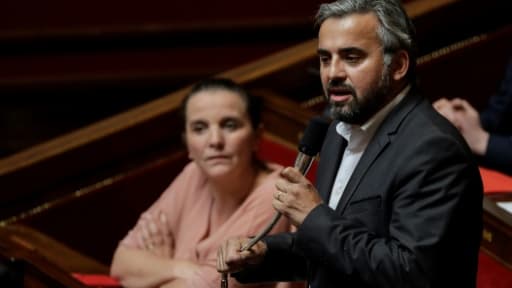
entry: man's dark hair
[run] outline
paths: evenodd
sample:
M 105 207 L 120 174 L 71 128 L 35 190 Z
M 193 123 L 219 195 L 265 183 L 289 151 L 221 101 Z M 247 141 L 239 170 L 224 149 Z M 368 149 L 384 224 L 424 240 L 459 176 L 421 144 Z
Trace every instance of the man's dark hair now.
M 382 44 L 385 58 L 386 64 L 390 64 L 392 57 L 397 51 L 404 50 L 408 53 L 410 61 L 407 76 L 410 81 L 415 82 L 416 48 L 415 30 L 413 24 L 398 0 L 339 0 L 335 2 L 322 4 L 317 13 L 315 19 L 315 26 L 318 30 L 322 23 L 329 18 L 342 18 L 349 15 L 359 13 L 374 13 L 377 17 L 380 25 L 377 32 Z

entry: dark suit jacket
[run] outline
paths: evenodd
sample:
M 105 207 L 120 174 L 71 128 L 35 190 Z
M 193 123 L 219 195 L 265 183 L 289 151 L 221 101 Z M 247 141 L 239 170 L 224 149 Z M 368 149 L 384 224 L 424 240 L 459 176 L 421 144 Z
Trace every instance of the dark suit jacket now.
M 479 247 L 482 228 L 482 185 L 478 169 L 464 140 L 453 126 L 435 111 L 427 100 L 411 91 L 386 118 L 365 151 L 351 178 L 335 211 L 323 203 L 311 211 L 296 233 L 280 234 L 266 237 L 268 252 L 262 264 L 234 275 L 240 281 L 309 280 L 312 288 L 340 287 L 475 287 Z M 322 149 L 317 174 L 317 188 L 324 202 L 328 202 L 333 183 L 344 149 L 344 140 L 337 134 L 332 123 Z
M 483 128 L 490 133 L 490 136 L 486 153 L 480 160 L 481 164 L 490 168 L 512 175 L 512 59 L 508 65 L 504 78 L 498 91 L 489 100 L 489 105 L 480 115 Z

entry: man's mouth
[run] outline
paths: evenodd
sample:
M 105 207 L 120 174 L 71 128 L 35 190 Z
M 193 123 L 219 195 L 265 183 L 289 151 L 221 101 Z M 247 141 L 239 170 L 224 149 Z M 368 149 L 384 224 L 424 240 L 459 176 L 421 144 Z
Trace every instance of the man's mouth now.
M 345 102 L 349 100 L 349 98 L 353 95 L 349 94 L 340 95 L 334 94 L 330 94 L 329 97 L 331 102 Z
M 345 102 L 349 100 L 353 95 L 353 91 L 349 89 L 339 89 L 333 88 L 328 90 L 329 100 L 332 102 Z

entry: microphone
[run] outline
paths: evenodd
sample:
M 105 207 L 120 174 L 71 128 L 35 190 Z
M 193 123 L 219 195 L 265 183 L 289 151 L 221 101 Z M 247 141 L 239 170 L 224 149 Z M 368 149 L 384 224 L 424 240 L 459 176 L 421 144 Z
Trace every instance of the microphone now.
M 314 159 L 321 149 L 330 121 L 323 117 L 317 116 L 310 120 L 299 143 L 298 148 L 299 152 L 294 163 L 294 167 L 300 171 L 305 176 L 309 170 Z M 241 248 L 240 251 L 245 251 L 249 249 L 265 236 L 267 235 L 281 217 L 281 213 L 276 211 L 274 216 L 264 229 Z

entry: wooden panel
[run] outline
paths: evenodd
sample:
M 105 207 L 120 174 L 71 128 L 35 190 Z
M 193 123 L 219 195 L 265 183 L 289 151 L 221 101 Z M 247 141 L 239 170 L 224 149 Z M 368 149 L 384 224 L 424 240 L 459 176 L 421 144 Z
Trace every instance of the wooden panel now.
M 55 200 L 44 203 L 26 212 L 3 221 L 3 225 L 15 223 L 21 223 L 34 228 L 89 256 L 94 258 L 106 265 L 110 264 L 111 258 L 118 243 L 134 225 L 139 215 L 153 203 L 182 169 L 188 160 L 186 150 L 177 150 L 138 167 L 134 167 L 119 174 L 111 176 L 89 186 L 84 187 L 72 194 Z
M 188 91 L 189 86 L 173 93 L 142 105 L 41 144 L 11 156 L 0 159 L 0 186 L 3 191 L 14 191 L 0 194 L 0 219 L 38 205 L 92 184 L 111 175 L 119 174 L 128 166 L 138 166 L 165 150 L 170 146 L 180 145 L 180 122 L 176 110 L 184 94 Z M 322 94 L 319 81 L 316 60 L 316 40 L 311 40 L 269 56 L 217 75 L 233 78 L 236 81 L 248 86 L 253 91 L 273 91 L 271 97 L 284 98 L 297 103 L 295 110 L 319 112 L 300 105 L 307 99 Z M 419 6 L 415 0 L 406 5 L 407 11 L 417 17 L 432 13 L 440 8 L 432 4 Z M 286 129 L 272 131 L 278 135 L 288 133 Z M 452 8 L 452 1 L 441 1 Z M 305 125 L 304 118 L 295 125 Z M 291 117 L 284 114 L 278 116 L 286 118 Z M 273 124 L 268 127 L 278 127 Z M 297 137 L 291 134 L 287 137 Z
M 155 99 L 200 79 L 210 76 L 314 37 L 311 27 L 311 15 L 318 5 L 318 1 L 293 2 L 289 0 L 276 2 L 269 6 L 268 0 L 245 3 L 234 1 L 215 2 L 209 1 L 190 2 L 184 1 L 154 1 L 134 4 L 114 0 L 107 3 L 100 1 L 91 1 L 69 5 L 68 1 L 52 0 L 52 4 L 33 1 L 6 1 L 0 10 L 0 91 L 3 105 L 0 105 L 0 158 L 10 155 L 71 131 Z M 242 7 L 252 9 L 236 9 Z
M 0 186 L 2 190 L 10 192 L 0 194 L 0 217 L 16 214 L 26 209 L 28 205 L 33 207 L 91 184 L 98 180 L 121 172 L 128 167 L 138 166 L 145 162 L 154 159 L 160 153 L 166 153 L 182 146 L 181 130 L 175 126 L 181 127 L 177 111 L 173 109 L 172 113 L 156 115 L 148 121 L 135 124 L 141 117 L 147 117 L 142 110 L 137 113 L 129 113 L 117 119 L 124 127 L 123 131 L 116 129 L 116 125 L 110 125 L 112 121 L 106 121 L 72 133 L 64 137 L 46 143 L 33 150 L 29 150 L 21 157 L 6 158 L 4 169 L 0 168 Z M 172 101 L 173 106 L 177 104 Z M 53 157 L 45 158 L 49 155 Z
M 191 4 L 181 1 L 159 1 L 137 5 L 123 3 L 123 10 L 119 11 L 116 0 L 107 4 L 96 1 L 81 4 L 79 10 L 60 0 L 54 0 L 52 5 L 11 1 L 2 6 L 0 28 L 0 84 L 0 94 L 4 105 L 0 105 L 0 130 L 5 137 L 0 138 L 0 158 L 17 152 L 157 98 L 197 80 L 223 71 L 315 37 L 312 27 L 312 17 L 320 1 L 281 1 L 269 3 L 257 1 L 243 6 L 239 12 L 240 2 L 194 2 L 195 6 L 214 7 L 199 11 L 186 8 Z M 453 42 L 479 33 L 493 30 L 509 19 L 504 1 L 490 0 L 483 5 L 478 1 L 446 0 L 411 0 L 406 3 L 407 12 L 414 18 L 420 39 L 420 55 L 425 54 Z
M 512 243 L 512 215 L 496 205 L 496 201 L 512 201 L 512 193 L 498 193 L 494 195 L 485 196 L 483 204 L 484 210 L 484 226 L 482 238 L 482 247 L 492 256 L 500 261 L 506 266 L 512 269 L 512 246 L 509 244 Z
M 512 56 L 512 25 L 508 25 L 493 33 L 481 34 L 450 45 L 426 55 L 419 59 L 418 70 L 419 83 L 424 93 L 432 100 L 442 97 L 451 98 L 458 97 L 468 99 L 476 108 L 482 108 L 487 103 L 487 99 L 498 90 L 499 85 L 504 76 L 506 66 Z

